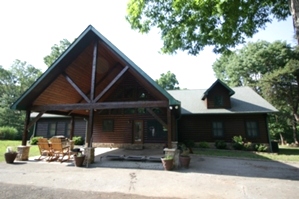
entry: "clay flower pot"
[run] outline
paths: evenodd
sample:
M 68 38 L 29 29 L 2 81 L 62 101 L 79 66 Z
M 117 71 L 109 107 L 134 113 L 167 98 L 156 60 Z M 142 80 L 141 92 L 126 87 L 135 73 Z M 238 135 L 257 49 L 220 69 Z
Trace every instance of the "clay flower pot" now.
M 173 158 L 161 158 L 162 163 L 165 170 L 172 170 L 173 168 Z
M 82 167 L 84 162 L 85 156 L 86 155 L 74 155 L 74 163 L 76 167 Z
M 182 154 L 179 158 L 180 166 L 184 167 L 185 168 L 189 168 L 190 160 L 191 160 L 190 156 L 182 156 Z
M 13 163 L 18 153 L 16 152 L 7 152 L 3 155 L 5 155 L 5 159 L 6 163 L 11 164 Z

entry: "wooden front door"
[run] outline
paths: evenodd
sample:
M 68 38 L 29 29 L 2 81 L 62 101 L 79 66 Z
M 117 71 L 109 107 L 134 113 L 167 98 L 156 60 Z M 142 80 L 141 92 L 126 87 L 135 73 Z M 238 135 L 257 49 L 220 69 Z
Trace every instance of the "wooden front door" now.
M 134 121 L 133 132 L 133 137 L 134 135 L 133 139 L 134 143 L 143 143 L 143 121 L 141 120 L 136 120 Z

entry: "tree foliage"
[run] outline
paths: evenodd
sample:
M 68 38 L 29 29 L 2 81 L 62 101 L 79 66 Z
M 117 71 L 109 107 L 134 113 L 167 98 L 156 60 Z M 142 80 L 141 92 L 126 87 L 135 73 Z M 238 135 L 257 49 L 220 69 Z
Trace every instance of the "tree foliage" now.
M 22 130 L 24 126 L 24 122 L 25 116 L 23 112 L 15 110 L 11 110 L 10 107 L 33 83 L 41 74 L 40 70 L 33 67 L 33 66 L 19 60 L 15 60 L 12 66 L 7 70 L 0 66 L 0 126 L 6 126 L 15 127 L 18 131 L 18 133 L 22 133 Z
M 44 59 L 44 63 L 49 67 L 53 64 L 62 53 L 69 47 L 71 43 L 66 39 L 64 39 L 60 41 L 60 45 L 56 44 L 55 44 L 51 47 L 51 51 L 50 55 L 45 56 Z
M 166 90 L 176 90 L 180 89 L 178 85 L 179 85 L 179 83 L 177 79 L 176 78 L 175 74 L 174 74 L 169 71 L 166 74 L 162 73 L 160 78 L 155 81 L 160 85 L 160 86 Z
M 275 0 L 265 0 L 261 1 L 251 0 L 246 1 L 234 0 L 142 0 L 130 0 L 127 7 L 127 14 L 126 19 L 130 24 L 132 29 L 137 30 L 142 33 L 147 33 L 154 27 L 159 29 L 163 43 L 162 52 L 167 53 L 174 53 L 178 50 L 188 51 L 189 54 L 196 55 L 206 46 L 214 46 L 214 53 L 226 52 L 231 48 L 236 47 L 236 45 L 244 43 L 246 37 L 251 37 L 261 29 L 265 28 L 267 23 L 271 22 L 273 18 L 280 20 L 285 20 L 290 14 L 289 6 L 287 1 Z
M 241 49 L 233 52 L 229 54 L 224 54 L 218 59 L 213 64 L 213 69 L 216 75 L 216 77 L 227 83 L 230 86 L 249 86 L 256 90 L 256 91 L 260 93 L 260 90 L 258 84 L 259 80 L 263 77 L 263 75 L 273 71 L 277 69 L 282 68 L 288 63 L 290 59 L 299 59 L 299 53 L 293 49 L 294 48 L 285 42 L 277 41 L 272 43 L 265 41 L 257 41 L 259 42 L 249 43 Z
M 298 144 L 297 131 L 297 124 L 299 121 L 299 115 L 298 111 L 299 103 L 299 60 L 290 60 L 284 68 L 280 68 L 275 70 L 271 73 L 265 74 L 260 83 L 262 90 L 263 96 L 268 100 L 277 106 L 277 108 L 284 111 L 286 110 L 290 113 L 288 119 L 291 124 L 293 128 L 293 138 L 295 143 Z

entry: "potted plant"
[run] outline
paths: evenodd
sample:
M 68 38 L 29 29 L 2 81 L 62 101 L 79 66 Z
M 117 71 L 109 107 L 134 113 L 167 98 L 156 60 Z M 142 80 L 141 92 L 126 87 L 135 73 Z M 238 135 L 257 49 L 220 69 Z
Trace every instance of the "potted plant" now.
M 173 168 L 173 160 L 174 162 L 173 157 L 172 155 L 166 155 L 165 157 L 161 158 L 162 163 L 165 170 L 172 170 Z
M 11 147 L 7 147 L 6 152 L 4 155 L 5 155 L 5 159 L 6 163 L 12 164 L 14 161 L 18 153 Z
M 80 151 L 78 152 L 76 152 L 78 153 L 74 155 L 74 163 L 76 167 L 82 167 L 85 159 L 85 155 L 81 153 L 83 152 Z
M 188 168 L 190 163 L 191 157 L 189 156 L 190 150 L 189 148 L 184 145 L 182 145 L 181 148 L 181 150 L 179 158 L 180 165 L 185 168 Z

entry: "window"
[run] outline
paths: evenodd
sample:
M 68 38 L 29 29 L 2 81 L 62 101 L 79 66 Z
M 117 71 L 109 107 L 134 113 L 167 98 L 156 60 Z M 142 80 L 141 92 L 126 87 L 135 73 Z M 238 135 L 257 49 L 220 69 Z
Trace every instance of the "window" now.
M 56 135 L 56 126 L 57 126 L 56 122 L 51 122 L 53 123 L 49 123 L 48 126 L 48 131 L 49 137 L 52 137 Z
M 248 121 L 246 122 L 246 126 L 247 136 L 250 137 L 257 137 L 258 135 L 258 126 L 257 122 L 253 121 Z
M 114 130 L 114 121 L 112 120 L 103 120 L 103 124 L 102 128 L 103 132 L 113 132 Z
M 215 107 L 219 107 L 223 106 L 223 97 L 221 96 L 215 96 L 214 99 L 214 103 Z
M 224 135 L 223 130 L 224 132 L 223 127 L 223 123 L 221 122 L 213 122 L 213 136 L 216 137 L 223 137 Z

